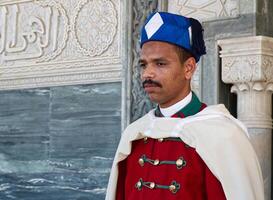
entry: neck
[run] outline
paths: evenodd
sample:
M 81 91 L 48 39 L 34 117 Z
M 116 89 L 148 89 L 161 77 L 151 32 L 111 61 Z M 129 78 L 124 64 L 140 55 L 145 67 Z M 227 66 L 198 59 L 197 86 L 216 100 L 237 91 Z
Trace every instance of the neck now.
M 162 114 L 166 117 L 169 117 L 173 115 L 178 112 L 178 111 L 182 109 L 189 103 L 190 103 L 190 102 L 192 98 L 192 92 L 190 91 L 186 97 L 174 104 L 168 107 L 164 108 L 163 108 L 159 105 L 160 110 Z

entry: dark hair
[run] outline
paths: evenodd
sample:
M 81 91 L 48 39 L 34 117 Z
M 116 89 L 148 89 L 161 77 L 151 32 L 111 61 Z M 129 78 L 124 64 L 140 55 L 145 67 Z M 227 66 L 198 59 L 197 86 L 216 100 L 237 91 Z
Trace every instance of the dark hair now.
M 194 57 L 191 53 L 181 47 L 180 47 L 176 45 L 173 46 L 175 46 L 175 50 L 179 57 L 181 63 L 183 64 L 188 58 L 193 57 Z

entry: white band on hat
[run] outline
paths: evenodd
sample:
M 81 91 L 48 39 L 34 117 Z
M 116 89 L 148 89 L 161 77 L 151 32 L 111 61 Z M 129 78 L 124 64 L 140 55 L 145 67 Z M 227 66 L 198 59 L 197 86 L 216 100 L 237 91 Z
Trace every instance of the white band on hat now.
M 190 44 L 192 47 L 192 29 L 190 25 L 188 29 L 189 34 Z
M 147 34 L 148 39 L 150 39 L 154 34 L 155 33 L 156 33 L 163 24 L 163 20 L 160 15 L 159 13 L 156 13 L 149 21 L 145 26 L 145 30 Z

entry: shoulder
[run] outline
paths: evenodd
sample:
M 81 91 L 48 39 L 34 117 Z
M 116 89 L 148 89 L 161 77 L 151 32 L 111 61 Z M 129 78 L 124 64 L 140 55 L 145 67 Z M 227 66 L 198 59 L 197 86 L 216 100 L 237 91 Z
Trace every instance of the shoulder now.
M 229 139 L 239 138 L 244 139 L 248 139 L 248 134 L 247 129 L 244 124 L 237 119 L 233 117 L 225 107 L 225 106 L 220 104 L 218 105 L 209 106 L 195 116 L 196 120 L 192 120 L 192 122 L 185 125 L 185 129 L 193 134 L 204 134 L 208 137 L 212 137 L 221 139 L 225 138 L 226 139 L 231 138 Z
M 134 132 L 143 132 L 147 126 L 151 123 L 152 119 L 154 116 L 153 114 L 154 110 L 155 109 L 153 109 L 143 116 L 127 126 L 123 133 L 124 134 L 126 134 Z
M 219 128 L 219 129 L 226 128 L 240 128 L 243 132 L 247 133 L 247 129 L 243 123 L 231 115 L 229 111 L 227 109 L 223 104 L 219 104 L 215 105 L 212 105 L 207 107 L 202 111 L 198 113 L 198 116 L 202 116 L 206 119 L 206 115 L 208 120 L 206 120 L 204 120 L 204 123 L 209 123 L 211 122 L 213 126 Z

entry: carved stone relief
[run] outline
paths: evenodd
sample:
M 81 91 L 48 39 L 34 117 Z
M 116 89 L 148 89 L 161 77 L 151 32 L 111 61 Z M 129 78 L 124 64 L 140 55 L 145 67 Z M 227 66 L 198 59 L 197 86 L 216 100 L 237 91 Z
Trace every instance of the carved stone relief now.
M 258 56 L 254 55 L 252 56 L 231 57 L 228 57 L 224 59 L 223 58 L 222 67 L 222 76 L 223 80 L 228 80 L 232 82 L 245 82 L 254 81 L 258 79 L 259 79 L 260 61 Z
M 264 59 L 262 59 L 261 67 L 262 69 L 262 76 L 263 76 L 265 80 L 269 81 L 273 81 L 273 58 L 271 57 L 264 57 Z
M 92 56 L 100 55 L 112 44 L 114 37 L 116 33 L 117 21 L 117 14 L 114 7 L 113 3 L 110 1 L 101 0 L 97 1 L 91 0 L 82 0 L 84 1 L 79 1 L 78 5 L 76 9 L 76 12 L 73 18 L 72 27 L 72 33 L 77 45 L 77 49 L 84 55 Z M 87 27 L 92 27 L 92 29 L 88 29 Z
M 273 57 L 263 56 L 260 57 L 255 55 L 249 55 L 251 56 L 231 57 L 230 57 L 223 59 L 222 70 L 222 76 L 223 80 L 224 80 L 235 83 L 235 82 L 239 82 L 262 81 L 268 81 L 273 80 Z M 244 68 L 241 67 L 244 66 Z
M 202 21 L 204 21 L 221 18 L 234 17 L 238 16 L 239 12 L 239 1 L 235 0 L 175 0 L 175 2 L 173 3 L 169 3 L 168 10 L 170 10 L 176 13 L 179 13 L 185 16 L 196 18 Z
M 35 59 L 40 61 L 54 59 L 64 49 L 68 36 L 68 20 L 67 15 L 61 4 L 53 1 L 49 2 L 45 1 L 41 2 L 38 1 L 34 3 L 4 5 L 0 7 L 1 11 L 1 40 L 0 44 L 1 64 L 5 64 L 14 61 Z M 58 34 L 59 30 L 58 20 L 60 17 L 63 24 L 63 34 Z
M 115 73 L 112 80 L 117 80 L 116 76 L 121 74 L 122 65 L 121 52 L 122 43 L 121 38 L 121 26 L 123 22 L 121 17 L 122 3 L 118 0 L 83 0 L 79 1 L 67 0 L 36 0 L 14 1 L 0 1 L 0 89 L 10 89 L 8 83 L 12 82 L 14 86 L 21 81 L 14 81 L 20 79 L 24 80 L 30 78 L 27 82 L 31 80 L 36 80 L 35 77 L 39 77 L 62 76 L 72 74 L 88 74 L 95 79 L 89 80 L 83 80 L 83 83 L 92 83 L 96 82 L 96 76 L 91 75 L 92 73 L 101 74 L 97 77 L 104 77 L 104 73 Z M 41 82 L 32 82 L 37 87 L 43 87 L 51 83 Z M 30 87 L 26 85 L 24 85 L 16 85 L 20 88 Z M 68 78 L 67 83 L 61 81 L 61 85 L 70 83 Z M 81 82 L 81 76 L 78 76 L 78 81 Z M 98 78 L 98 82 L 103 81 Z

